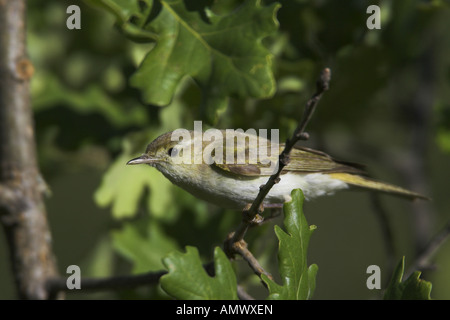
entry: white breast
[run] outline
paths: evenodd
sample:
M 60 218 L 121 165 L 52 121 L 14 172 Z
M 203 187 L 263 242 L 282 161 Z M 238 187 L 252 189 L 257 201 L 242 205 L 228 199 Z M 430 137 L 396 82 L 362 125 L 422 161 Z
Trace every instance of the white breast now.
M 170 180 L 177 185 L 199 198 L 222 207 L 241 209 L 247 204 L 252 203 L 259 191 L 260 186 L 264 184 L 268 181 L 268 176 L 238 180 L 231 176 L 213 171 L 204 172 L 200 171 L 193 177 L 189 169 L 180 167 L 175 170 L 168 170 L 164 167 L 160 166 L 158 169 Z M 282 175 L 279 183 L 275 184 L 265 199 L 265 203 L 280 204 L 290 200 L 290 196 L 292 189 L 301 188 L 307 201 L 320 196 L 332 194 L 336 191 L 348 188 L 347 184 L 339 180 L 331 178 L 329 175 L 320 173 L 301 174 L 287 173 Z
M 284 198 L 286 201 L 290 200 L 290 194 L 293 189 L 298 188 L 302 189 L 306 200 L 307 200 L 326 195 L 330 195 L 339 190 L 346 189 L 348 188 L 348 184 L 337 179 L 332 178 L 326 174 L 320 173 L 300 174 L 288 173 L 281 176 L 281 181 L 272 188 L 268 195 L 270 202 L 275 202 L 275 199 L 280 199 Z

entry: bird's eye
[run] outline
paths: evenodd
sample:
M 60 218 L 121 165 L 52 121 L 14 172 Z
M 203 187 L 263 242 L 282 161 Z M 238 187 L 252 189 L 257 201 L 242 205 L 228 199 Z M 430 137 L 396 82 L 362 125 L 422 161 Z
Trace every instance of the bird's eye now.
M 176 156 L 178 151 L 176 150 L 178 149 L 173 148 L 169 148 L 168 151 L 168 155 L 171 156 Z

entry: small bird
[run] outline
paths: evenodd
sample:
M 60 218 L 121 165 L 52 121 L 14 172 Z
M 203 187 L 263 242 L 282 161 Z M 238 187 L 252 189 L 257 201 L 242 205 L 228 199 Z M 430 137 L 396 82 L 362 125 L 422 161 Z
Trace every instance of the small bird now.
M 237 131 L 234 136 L 228 137 L 225 130 L 214 129 L 217 133 L 215 140 L 205 141 L 202 135 L 188 130 L 182 141 L 173 138 L 175 132 L 169 132 L 160 136 L 148 145 L 143 155 L 128 161 L 127 165 L 147 164 L 154 167 L 173 183 L 201 199 L 222 207 L 242 210 L 246 205 L 251 204 L 258 194 L 261 185 L 265 184 L 276 168 L 279 155 L 284 148 L 284 144 L 275 143 L 263 137 Z M 307 201 L 325 195 L 330 195 L 337 191 L 353 187 L 377 191 L 413 199 L 428 199 L 422 195 L 391 184 L 377 181 L 368 177 L 360 165 L 336 160 L 325 153 L 308 148 L 295 146 L 291 151 L 288 164 L 281 170 L 280 181 L 271 188 L 263 203 L 265 207 L 280 207 L 289 200 L 292 189 L 301 188 Z M 261 155 L 254 161 L 250 161 L 250 155 L 257 154 Z M 191 160 L 196 157 L 202 161 L 179 161 L 184 159 Z M 238 159 L 240 151 L 245 157 L 244 161 Z M 245 142 L 236 145 L 235 140 Z

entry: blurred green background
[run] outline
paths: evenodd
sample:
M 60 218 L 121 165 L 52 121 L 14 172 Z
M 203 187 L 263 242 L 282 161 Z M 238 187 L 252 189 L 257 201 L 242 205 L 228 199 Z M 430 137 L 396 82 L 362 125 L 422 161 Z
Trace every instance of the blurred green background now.
M 281 1 L 277 15 L 279 29 L 264 38 L 263 44 L 273 55 L 272 69 L 277 87 L 275 94 L 267 99 L 229 97 L 228 107 L 217 110 L 216 120 L 208 125 L 220 128 L 279 128 L 282 141 L 290 135 L 302 113 L 304 104 L 314 91 L 316 78 L 323 67 L 332 68 L 331 89 L 324 96 L 308 128 L 311 138 L 306 145 L 326 152 L 339 159 L 366 164 L 372 176 L 430 195 L 432 202 L 416 202 L 380 195 L 381 204 L 388 217 L 393 232 L 394 256 L 389 253 L 374 203 L 369 194 L 361 192 L 345 192 L 306 203 L 304 211 L 309 223 L 318 226 L 310 241 L 308 264 L 316 263 L 319 268 L 314 299 L 380 299 L 381 291 L 366 289 L 367 267 L 374 264 L 381 267 L 383 285 L 389 280 L 392 265 L 405 255 L 407 269 L 420 249 L 450 220 L 450 204 L 448 197 L 450 146 L 450 38 L 448 31 L 450 12 L 449 2 L 400 0 L 392 1 Z M 194 120 L 203 120 L 202 89 L 189 77 L 183 78 L 170 104 L 165 107 L 144 104 L 141 91 L 129 85 L 129 80 L 154 43 L 132 40 L 117 27 L 114 15 L 103 9 L 75 1 L 81 8 L 81 30 L 68 30 L 66 9 L 73 1 L 35 0 L 27 2 L 28 51 L 36 70 L 31 85 L 40 167 L 51 192 L 46 202 L 53 238 L 53 245 L 61 274 L 65 275 L 67 266 L 74 264 L 81 266 L 82 276 L 104 276 L 162 270 L 161 258 L 173 250 L 182 250 L 187 245 L 197 246 L 205 262 L 212 259 L 213 250 L 239 222 L 239 213 L 214 207 L 197 200 L 185 192 L 173 186 L 154 169 L 124 166 L 127 160 L 142 153 L 147 143 L 161 134 L 181 127 L 192 129 Z M 279 218 L 249 232 L 247 240 L 253 253 L 270 272 L 276 273 L 276 241 L 272 224 L 282 224 Z M 431 295 L 433 299 L 450 299 L 450 242 L 446 242 L 432 259 L 434 268 L 423 273 L 422 277 L 433 284 Z M 155 286 L 133 290 L 92 293 L 67 293 L 67 299 L 160 299 L 168 297 L 161 289 Z M 15 299 L 15 294 L 6 245 L 2 234 L 0 245 L 0 299 Z M 234 262 L 240 283 L 256 298 L 266 298 L 267 292 L 242 260 Z M 200 1 L 200 7 L 208 5 L 216 14 L 226 14 L 239 5 L 240 1 Z M 366 9 L 372 3 L 381 7 L 381 30 L 368 30 Z M 264 1 L 263 5 L 270 5 L 276 1 Z

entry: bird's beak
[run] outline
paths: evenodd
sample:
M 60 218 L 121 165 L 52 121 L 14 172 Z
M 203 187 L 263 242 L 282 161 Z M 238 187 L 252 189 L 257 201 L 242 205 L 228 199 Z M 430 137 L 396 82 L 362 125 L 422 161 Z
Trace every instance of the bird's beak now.
M 155 158 L 149 157 L 149 156 L 145 154 L 141 156 L 130 160 L 127 163 L 127 165 L 147 164 L 151 164 L 150 165 L 156 162 L 159 162 L 160 160 Z

